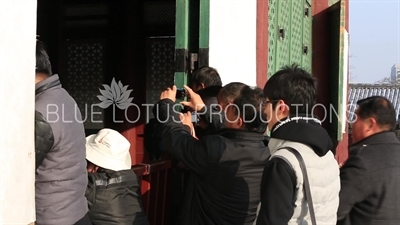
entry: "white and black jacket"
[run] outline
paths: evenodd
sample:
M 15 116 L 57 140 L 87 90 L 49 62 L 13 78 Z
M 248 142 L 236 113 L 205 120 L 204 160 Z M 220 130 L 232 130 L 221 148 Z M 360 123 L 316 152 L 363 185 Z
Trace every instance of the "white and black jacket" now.
M 287 145 L 297 150 L 302 156 L 305 162 L 308 175 L 313 203 L 315 211 L 317 224 L 331 225 L 336 224 L 336 214 L 339 202 L 340 181 L 339 174 L 339 168 L 332 151 L 333 145 L 331 140 L 325 129 L 321 127 L 319 120 L 313 118 L 293 117 L 279 122 L 274 128 L 271 134 L 271 138 L 268 146 L 271 152 L 271 157 L 264 170 L 261 188 L 261 207 L 257 221 L 257 225 L 286 225 L 311 224 L 307 202 L 304 195 L 303 184 L 303 177 L 298 160 L 291 152 L 285 149 Z

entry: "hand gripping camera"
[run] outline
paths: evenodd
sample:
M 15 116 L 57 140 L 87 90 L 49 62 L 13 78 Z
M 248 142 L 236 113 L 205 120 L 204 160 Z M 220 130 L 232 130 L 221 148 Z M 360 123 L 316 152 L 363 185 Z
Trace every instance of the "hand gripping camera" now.
M 177 88 L 176 97 L 176 99 L 183 100 L 185 100 L 183 99 L 188 96 L 187 95 L 186 89 L 182 88 Z M 198 117 L 197 112 L 191 112 L 192 120 L 193 123 L 197 123 L 199 120 L 199 115 Z M 183 108 L 181 112 L 184 113 L 188 112 L 189 111 L 191 110 L 187 108 Z
M 184 100 L 184 99 L 187 95 L 187 93 L 185 89 L 183 88 L 177 88 L 176 97 L 176 99 L 183 100 Z

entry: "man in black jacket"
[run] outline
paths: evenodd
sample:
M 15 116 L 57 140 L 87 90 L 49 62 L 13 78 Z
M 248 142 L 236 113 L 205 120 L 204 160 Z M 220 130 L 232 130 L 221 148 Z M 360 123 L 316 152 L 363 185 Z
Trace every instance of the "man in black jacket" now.
M 204 103 L 205 106 L 197 112 L 200 118 L 199 122 L 194 124 L 195 136 L 200 139 L 207 135 L 212 135 L 217 134 L 220 130 L 224 128 L 224 113 L 219 106 L 217 97 L 219 97 L 219 102 L 224 106 L 233 102 L 236 97 L 240 95 L 241 89 L 248 85 L 238 82 L 226 84 L 223 88 L 220 86 L 212 86 L 201 89 L 197 92 L 198 95 Z M 187 185 L 191 171 L 185 167 L 185 170 L 173 170 L 173 173 L 179 182 L 173 183 L 177 186 L 174 187 L 174 203 L 177 207 L 174 207 L 173 216 L 174 217 L 183 205 L 184 198 Z M 206 67 L 201 69 L 194 73 L 195 80 L 201 81 L 206 80 L 206 81 L 215 80 L 215 77 L 219 77 L 219 76 L 214 69 Z M 197 111 L 191 106 L 191 102 L 181 102 L 181 104 L 186 106 L 191 110 Z M 190 121 L 188 119 L 188 124 L 192 125 Z M 220 79 L 213 83 L 214 84 L 219 81 L 220 84 Z M 176 223 L 174 219 L 172 223 Z M 212 82 L 208 82 L 207 85 L 211 83 Z M 204 88 L 204 85 L 200 86 Z M 205 77 L 209 79 L 204 79 Z
M 173 108 L 177 88 L 173 86 L 162 93 L 159 101 L 154 109 L 155 113 L 162 124 L 162 142 L 167 152 L 171 153 L 173 157 L 182 162 L 191 170 L 191 174 L 186 192 L 185 201 L 181 214 L 180 224 L 203 225 L 226 224 L 235 225 L 252 224 L 256 217 L 257 206 L 260 200 L 260 185 L 262 172 L 269 155 L 269 151 L 264 142 L 263 134 L 266 128 L 264 108 L 265 104 L 261 89 L 254 90 L 247 86 L 242 89 L 240 94 L 231 105 L 223 109 L 226 114 L 226 129 L 222 130 L 216 135 L 205 136 L 200 140 L 195 139 L 187 130 L 181 122 L 179 113 L 175 112 Z M 205 106 L 200 97 L 187 87 L 186 88 L 191 98 L 192 107 L 197 105 L 196 109 L 200 110 Z
M 125 225 L 148 225 L 149 223 L 142 207 L 141 192 L 137 177 L 131 168 L 130 145 L 129 141 L 117 131 L 110 129 L 102 129 L 96 134 L 87 137 L 86 150 L 86 156 L 88 163 L 89 180 L 86 195 L 88 201 L 90 218 L 94 225 L 112 225 L 116 224 Z
M 195 124 L 195 130 L 197 138 L 201 138 L 206 135 L 216 134 L 217 132 L 225 127 L 224 121 L 225 123 L 224 113 L 221 109 L 221 107 L 225 107 L 230 104 L 239 96 L 242 89 L 247 85 L 243 83 L 237 82 L 233 82 L 228 84 L 223 87 L 216 86 L 212 86 L 201 90 L 197 93 L 201 98 L 205 106 L 197 112 L 200 118 L 199 123 Z M 194 109 L 190 102 L 181 102 L 181 104 L 189 108 Z
M 215 68 L 214 68 L 206 66 L 199 68 L 193 72 L 190 79 L 191 83 L 191 88 L 194 92 L 198 93 L 199 92 L 203 89 L 208 88 L 214 86 L 222 86 L 222 82 L 219 74 Z
M 192 89 L 200 96 L 205 104 L 204 111 L 198 115 L 198 121 L 194 124 L 194 128 L 197 138 L 201 138 L 206 135 L 214 134 L 224 127 L 223 116 L 219 109 L 215 107 L 218 103 L 217 98 L 218 94 L 222 87 L 222 82 L 217 70 L 211 67 L 206 66 L 198 69 L 193 72 L 190 79 Z M 187 180 L 190 175 L 190 171 L 180 162 L 177 167 L 173 167 L 172 174 L 174 185 L 173 192 L 172 223 L 175 224 L 175 216 L 182 206 L 186 188 Z M 185 106 L 185 101 L 181 103 Z
M 218 103 L 217 97 L 219 93 L 222 88 L 222 82 L 219 74 L 216 69 L 211 67 L 206 66 L 195 70 L 191 76 L 191 89 L 199 95 L 202 99 L 205 105 L 204 112 L 199 114 L 199 121 L 195 125 L 196 136 L 200 138 L 206 135 L 214 134 L 220 130 L 224 128 L 224 121 L 223 114 L 215 107 Z M 188 103 L 182 102 L 185 107 Z
M 359 101 L 356 113 L 356 119 L 353 125 L 352 136 L 355 143 L 349 148 L 349 157 L 347 161 L 341 169 L 340 177 L 341 179 L 340 202 L 337 214 L 338 224 L 355 225 L 363 224 L 374 225 L 400 225 L 400 142 L 397 138 L 394 132 L 396 117 L 394 107 L 388 99 L 378 96 L 374 96 Z

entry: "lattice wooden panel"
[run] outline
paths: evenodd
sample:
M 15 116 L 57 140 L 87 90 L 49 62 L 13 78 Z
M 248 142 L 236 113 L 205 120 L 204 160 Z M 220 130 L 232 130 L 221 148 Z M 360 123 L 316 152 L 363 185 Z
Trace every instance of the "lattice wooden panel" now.
M 147 84 L 146 93 L 146 103 L 151 104 L 155 104 L 159 99 L 160 93 L 168 87 L 174 85 L 174 62 L 175 42 L 175 38 L 147 38 L 147 46 L 148 52 L 147 59 L 147 63 L 146 86 Z M 150 118 L 152 117 L 152 113 L 150 113 Z
M 276 66 L 276 70 L 278 70 L 282 67 L 288 65 L 290 61 L 290 41 L 291 33 L 290 28 L 291 10 L 291 5 L 290 1 L 280 1 L 278 0 L 278 24 L 279 28 L 277 29 L 281 29 L 284 33 L 284 37 L 282 37 L 278 38 L 277 45 Z
M 307 70 L 311 72 L 312 54 L 312 18 L 311 14 L 312 10 L 308 0 L 269 0 L 269 6 L 268 15 L 269 19 L 268 24 L 268 39 L 268 75 L 271 76 L 282 67 L 288 65 L 295 63 Z M 309 11 L 305 11 L 307 7 Z
M 65 60 L 66 66 L 66 70 L 64 75 L 66 79 L 63 81 L 63 85 L 72 97 L 75 99 L 82 114 L 82 117 L 85 121 L 84 125 L 86 129 L 99 129 L 103 127 L 103 123 L 97 123 L 93 121 L 103 121 L 104 113 L 102 109 L 98 107 L 93 107 L 94 115 L 92 112 L 92 105 L 99 103 L 98 95 L 100 95 L 99 88 L 102 87 L 104 76 L 104 42 L 101 40 L 82 40 L 78 41 L 70 40 L 66 42 L 66 56 Z M 97 114 L 97 112 L 101 112 L 101 114 Z
M 276 61 L 275 59 L 276 57 L 276 50 L 277 34 L 278 30 L 277 17 L 277 11 L 276 13 L 277 7 L 277 0 L 269 0 L 268 11 L 268 75 L 269 77 L 273 75 L 276 71 L 275 65 Z
M 310 72 L 311 72 L 312 68 L 312 20 L 311 11 L 312 13 L 311 6 L 307 0 L 304 0 L 304 8 L 308 8 L 308 16 L 304 15 L 303 22 L 303 43 L 304 47 L 307 47 L 307 53 L 303 52 L 302 59 L 302 67 L 306 69 Z
M 96 19 L 92 20 L 72 20 L 66 21 L 65 20 L 64 25 L 68 27 L 72 27 L 95 26 L 104 26 L 109 24 L 109 21 L 106 19 L 99 19 L 95 20 Z
M 109 5 L 107 4 L 78 4 L 74 5 L 65 5 L 63 9 L 64 11 L 64 15 L 63 22 L 66 27 L 82 27 L 105 26 L 109 24 L 108 16 L 110 12 Z M 76 19 L 79 18 L 81 19 Z
M 65 8 L 65 16 L 69 17 L 84 16 L 91 16 L 108 15 L 109 13 L 109 6 L 106 4 L 80 4 L 78 5 L 66 5 Z
M 290 58 L 290 64 L 296 63 L 296 64 L 300 65 L 302 64 L 303 36 L 303 24 L 304 6 L 302 1 L 294 0 L 291 1 L 291 8 L 290 37 L 290 52 L 289 50 Z
M 165 1 L 163 2 L 145 2 L 144 8 L 145 20 L 145 24 L 153 24 L 151 25 L 160 24 L 171 24 L 175 23 L 175 19 L 176 9 L 175 1 Z

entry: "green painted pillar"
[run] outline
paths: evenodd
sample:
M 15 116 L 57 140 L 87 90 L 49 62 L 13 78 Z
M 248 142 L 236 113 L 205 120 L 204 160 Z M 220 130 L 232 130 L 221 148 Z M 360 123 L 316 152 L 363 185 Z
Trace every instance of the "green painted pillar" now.
M 199 26 L 199 40 L 198 61 L 198 65 L 199 67 L 208 66 L 209 64 L 209 30 L 210 8 L 210 0 L 200 0 L 200 10 L 199 19 L 200 17 Z
M 174 83 L 178 88 L 182 88 L 187 83 L 188 65 L 189 54 L 188 50 L 189 46 L 189 6 L 190 0 L 176 0 L 176 13 L 175 46 L 175 66 Z

